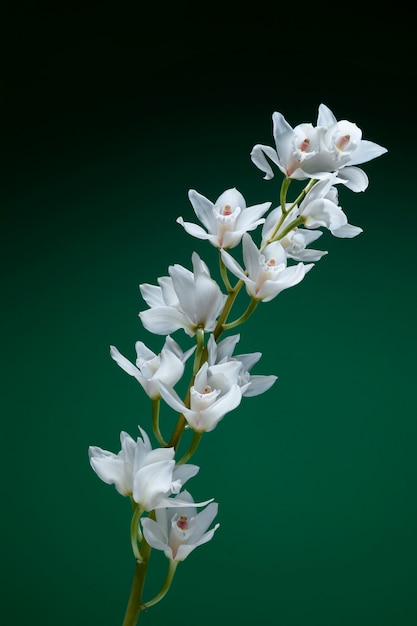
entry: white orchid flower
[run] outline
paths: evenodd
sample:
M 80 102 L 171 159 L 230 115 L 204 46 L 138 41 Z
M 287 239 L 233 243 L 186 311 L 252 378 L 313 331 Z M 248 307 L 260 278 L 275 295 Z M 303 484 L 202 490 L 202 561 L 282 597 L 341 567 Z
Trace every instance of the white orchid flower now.
M 311 163 L 313 166 L 309 169 L 314 169 L 314 158 L 320 153 L 322 129 L 314 128 L 311 123 L 300 124 L 293 128 L 280 112 L 274 112 L 272 117 L 273 125 L 273 132 L 276 148 L 257 143 L 253 148 L 250 155 L 253 162 L 259 169 L 265 173 L 264 179 L 268 180 L 274 178 L 274 173 L 268 159 L 274 163 L 286 177 L 296 179 L 304 179 L 313 177 L 305 170 Z M 314 178 L 318 178 L 329 175 L 327 172 L 321 172 L 314 170 Z
M 246 272 L 227 251 L 221 251 L 223 261 L 228 269 L 238 278 L 245 282 L 247 293 L 256 300 L 267 302 L 273 299 L 282 291 L 299 283 L 314 264 L 304 264 L 300 262 L 296 265 L 287 267 L 287 259 L 284 248 L 278 241 L 270 243 L 260 252 L 248 233 L 242 237 L 242 246 L 243 260 L 246 268 Z
M 192 255 L 193 272 L 177 264 L 169 267 L 169 277 L 158 278 L 158 286 L 146 284 L 140 285 L 141 293 L 144 299 L 151 308 L 138 314 L 145 328 L 153 333 L 167 335 L 181 328 L 190 336 L 195 335 L 197 329 L 202 328 L 208 332 L 212 331 L 215 327 L 217 319 L 224 305 L 227 296 L 223 294 L 215 281 L 211 277 L 208 267 L 200 258 L 196 251 Z
M 261 246 L 265 247 L 272 237 L 280 242 L 284 249 L 287 257 L 296 261 L 309 262 L 319 261 L 328 252 L 326 251 L 306 248 L 324 233 L 317 230 L 308 230 L 304 228 L 294 227 L 284 234 L 288 226 L 298 215 L 297 211 L 291 210 L 282 221 L 282 208 L 279 206 L 268 215 L 263 226 Z M 287 203 L 287 211 L 292 205 Z
M 110 352 L 111 356 L 124 371 L 138 380 L 144 390 L 151 399 L 156 399 L 160 398 L 159 383 L 161 381 L 168 385 L 175 385 L 181 378 L 183 374 L 186 361 L 195 350 L 195 346 L 184 353 L 178 343 L 176 342 L 168 335 L 160 353 L 156 354 L 149 349 L 142 341 L 137 341 L 135 347 L 137 356 L 135 365 L 122 355 L 116 347 L 110 345 Z
M 222 193 L 214 203 L 193 189 L 189 191 L 188 195 L 196 215 L 206 229 L 205 231 L 201 226 L 188 222 L 184 222 L 182 217 L 177 218 L 177 222 L 182 225 L 187 232 L 197 238 L 207 240 L 217 248 L 232 248 L 239 244 L 244 233 L 253 230 L 264 222 L 263 215 L 270 207 L 272 203 L 268 202 L 247 207 L 243 195 L 235 188 L 231 188 Z
M 256 143 L 251 152 L 251 159 L 258 168 L 265 173 L 264 179 L 273 179 L 274 173 L 268 159 L 277 166 L 286 177 L 301 180 L 310 178 L 321 179 L 327 178 L 330 173 L 343 171 L 335 181 L 344 184 L 354 191 L 364 191 L 368 185 L 368 177 L 362 169 L 353 166 L 371 160 L 387 152 L 385 148 L 373 142 L 362 140 L 362 132 L 356 125 L 345 120 L 338 121 L 326 105 L 320 104 L 316 128 L 311 124 L 301 124 L 292 128 L 281 113 L 273 112 L 273 135 L 275 142 L 275 148 Z
M 162 397 L 169 406 L 183 415 L 191 428 L 196 432 L 200 433 L 212 431 L 226 414 L 234 409 L 240 404 L 242 396 L 242 390 L 238 382 L 238 375 L 241 365 L 237 362 L 230 362 L 210 367 L 206 361 L 198 371 L 195 377 L 194 384 L 190 389 L 190 407 L 186 406 L 172 387 L 168 387 L 161 383 L 160 390 Z
M 139 427 L 142 437 L 134 441 L 127 433 L 122 431 L 120 435 L 121 449 L 118 455 L 96 446 L 90 446 L 88 451 L 91 466 L 100 479 L 109 484 L 114 484 L 117 491 L 124 496 L 131 496 L 136 503 L 144 510 L 149 511 L 162 507 L 177 507 L 185 505 L 180 498 L 173 499 L 168 496 L 178 493 L 186 481 L 198 473 L 200 467 L 190 464 L 176 466 L 174 458 L 175 452 L 174 448 L 152 448 L 149 438 L 145 431 Z M 203 506 L 211 501 L 197 504 Z
M 278 207 L 271 212 L 263 225 L 262 234 L 262 247 L 272 238 L 279 240 L 286 252 L 287 257 L 302 261 L 316 261 L 328 252 L 316 250 L 309 250 L 305 247 L 321 236 L 322 232 L 314 230 L 324 226 L 335 236 L 341 238 L 353 238 L 362 232 L 361 228 L 348 223 L 347 217 L 338 203 L 338 191 L 334 184 L 338 177 L 333 173 L 330 178 L 316 182 L 308 192 L 299 206 L 286 205 L 287 213 L 282 221 L 282 208 Z M 300 217 L 305 228 L 296 227 L 289 230 L 290 224 L 295 222 Z
M 161 508 L 156 511 L 156 521 L 148 517 L 141 520 L 144 536 L 148 544 L 153 548 L 164 552 L 165 556 L 171 561 L 178 562 L 185 560 L 195 548 L 210 541 L 220 524 L 218 522 L 212 529 L 207 530 L 217 515 L 218 509 L 218 503 L 212 502 L 198 514 L 193 498 L 189 492 L 185 491 L 181 493 L 181 500 L 188 504 L 175 509 Z
M 241 388 L 242 396 L 247 397 L 251 397 L 259 395 L 269 389 L 278 378 L 274 375 L 267 376 L 259 375 L 251 375 L 250 371 L 254 364 L 258 362 L 263 353 L 258 352 L 233 356 L 233 352 L 240 338 L 239 334 L 230 336 L 217 343 L 212 334 L 207 342 L 208 356 L 208 363 L 210 367 L 220 364 L 231 362 L 231 361 L 240 363 L 240 367 L 238 371 L 238 383 Z
M 363 170 L 355 166 L 369 161 L 387 152 L 387 149 L 373 142 L 362 139 L 362 132 L 357 125 L 346 120 L 338 121 L 327 105 L 321 104 L 318 111 L 317 126 L 326 129 L 322 137 L 322 145 L 317 162 L 317 167 L 335 171 L 344 170 L 341 174 L 344 185 L 356 192 L 365 190 L 368 185 L 368 178 Z
M 320 227 L 325 227 L 335 236 L 341 238 L 352 238 L 363 232 L 361 228 L 348 223 L 347 217 L 338 203 L 338 192 L 335 186 L 331 185 L 334 179 L 333 178 L 326 180 L 317 182 L 308 192 L 296 211 L 302 219 L 305 227 L 309 229 L 316 229 Z

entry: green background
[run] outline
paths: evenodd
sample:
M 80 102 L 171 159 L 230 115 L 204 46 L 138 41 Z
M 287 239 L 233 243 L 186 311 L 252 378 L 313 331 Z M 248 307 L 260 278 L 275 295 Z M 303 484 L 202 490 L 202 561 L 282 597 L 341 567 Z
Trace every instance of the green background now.
M 315 120 L 320 102 L 326 103 L 339 119 L 351 119 L 363 129 L 364 137 L 387 147 L 389 153 L 363 166 L 371 181 L 365 194 L 341 190 L 341 203 L 351 222 L 365 231 L 352 241 L 323 235 L 316 247 L 329 251 L 302 283 L 259 308 L 243 328 L 237 353 L 261 351 L 264 355 L 252 373 L 279 375 L 271 391 L 246 400 L 203 440 L 193 460 L 202 468 L 187 486 L 197 500 L 213 497 L 219 504 L 219 528 L 212 542 L 198 549 L 180 566 L 168 597 L 140 618 L 147 626 L 220 623 L 289 626 L 413 626 L 417 623 L 415 329 L 415 233 L 414 222 L 415 102 L 410 94 L 412 39 L 393 16 L 363 17 L 358 7 L 351 7 L 353 18 L 284 12 L 273 5 L 235 12 L 212 5 L 186 12 L 179 7 L 139 10 L 135 3 L 62 2 L 12 3 L 6 8 L 5 87 L 3 91 L 2 318 L 2 624 L 121 625 L 134 569 L 129 542 L 130 504 L 90 469 L 86 452 L 90 443 L 117 452 L 121 429 L 136 436 L 138 422 L 150 433 L 150 403 L 138 384 L 118 368 L 108 354 L 111 343 L 132 360 L 139 339 L 158 352 L 162 339 L 143 330 L 137 313 L 146 307 L 137 286 L 163 275 L 174 262 L 190 268 L 193 249 L 214 269 L 217 253 L 208 243 L 192 239 L 175 221 L 179 215 L 196 222 L 187 194 L 189 187 L 214 200 L 228 187 L 238 187 L 249 204 L 278 200 L 278 181 L 265 181 L 248 156 L 255 142 L 272 145 L 272 112 L 280 110 L 292 125 Z M 145 600 L 157 591 L 165 573 L 165 560 L 154 554 Z M 167 407 L 161 422 L 167 431 L 175 417 Z M 191 342 L 180 330 L 173 336 L 185 349 Z M 400 27 L 404 36 L 391 40 Z

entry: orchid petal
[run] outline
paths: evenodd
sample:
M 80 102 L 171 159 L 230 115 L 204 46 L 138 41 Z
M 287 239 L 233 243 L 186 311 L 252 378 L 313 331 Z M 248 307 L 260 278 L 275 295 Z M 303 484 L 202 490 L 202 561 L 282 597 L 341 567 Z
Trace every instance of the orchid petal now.
M 366 190 L 368 186 L 369 182 L 368 176 L 366 174 L 362 169 L 356 167 L 348 166 L 343 168 L 342 173 L 343 181 L 341 181 L 345 186 L 355 192 L 362 192 Z
M 252 375 L 250 378 L 250 382 L 249 386 L 243 394 L 246 397 L 251 397 L 259 395 L 263 393 L 269 389 L 274 384 L 278 377 L 274 375 L 267 376 L 257 375 Z
M 265 173 L 264 179 L 269 180 L 274 177 L 274 173 L 266 158 L 266 156 L 275 164 L 279 167 L 279 161 L 277 153 L 273 148 L 265 145 L 257 144 L 252 149 L 250 154 L 252 162 L 256 165 L 256 167 Z
M 159 306 L 140 312 L 139 316 L 144 327 L 150 332 L 161 335 L 167 335 L 181 328 L 183 328 L 189 336 L 193 336 L 196 333 L 194 327 L 183 313 L 173 307 L 165 306 Z
M 196 215 L 200 221 L 206 228 L 209 232 L 213 232 L 216 227 L 216 221 L 213 214 L 213 210 L 214 204 L 207 198 L 193 189 L 188 191 L 188 196 L 193 208 Z

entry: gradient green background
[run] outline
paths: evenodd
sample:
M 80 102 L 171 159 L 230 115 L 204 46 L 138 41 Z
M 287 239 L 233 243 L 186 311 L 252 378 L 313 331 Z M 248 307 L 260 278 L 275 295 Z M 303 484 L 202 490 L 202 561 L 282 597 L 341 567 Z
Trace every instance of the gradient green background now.
M 173 262 L 190 267 L 193 249 L 215 268 L 215 248 L 188 236 L 175 221 L 178 215 L 195 222 L 186 192 L 192 187 L 213 200 L 226 188 L 237 186 L 249 204 L 277 200 L 278 182 L 266 182 L 248 157 L 254 143 L 272 144 L 271 113 L 281 111 L 292 125 L 316 119 L 318 105 L 324 101 L 339 119 L 348 118 L 363 128 L 364 137 L 388 147 L 389 153 L 363 166 L 371 181 L 364 195 L 341 190 L 341 203 L 352 223 L 363 227 L 364 233 L 351 241 L 322 236 L 317 247 L 330 251 L 301 284 L 259 308 L 243 329 L 238 351 L 264 353 L 253 373 L 279 375 L 276 385 L 262 396 L 247 399 L 203 440 L 194 460 L 202 470 L 187 486 L 197 499 L 216 498 L 221 526 L 212 542 L 196 550 L 180 567 L 168 597 L 139 620 L 148 625 L 221 624 L 296 626 L 413 626 L 417 625 L 415 329 L 415 231 L 414 222 L 415 102 L 407 89 L 412 77 L 410 36 L 387 15 L 365 19 L 355 6 L 347 24 L 339 15 L 311 16 L 261 5 L 244 15 L 211 5 L 194 13 L 156 7 L 142 15 L 134 3 L 63 2 L 12 3 L 6 10 L 6 88 L 3 93 L 2 312 L 2 624 L 121 625 L 134 568 L 128 537 L 130 503 L 98 479 L 87 462 L 88 444 L 118 451 L 120 429 L 135 435 L 138 422 L 149 431 L 149 401 L 137 383 L 118 368 L 109 355 L 110 343 L 131 359 L 138 338 L 157 351 L 162 339 L 143 330 L 137 315 L 145 307 L 137 284 L 156 281 Z M 156 592 L 164 574 L 164 560 L 156 553 L 149 575 L 146 599 Z M 404 36 L 394 43 L 389 35 L 401 28 Z M 185 348 L 190 342 L 180 331 L 175 337 Z M 163 426 L 175 417 L 166 409 Z

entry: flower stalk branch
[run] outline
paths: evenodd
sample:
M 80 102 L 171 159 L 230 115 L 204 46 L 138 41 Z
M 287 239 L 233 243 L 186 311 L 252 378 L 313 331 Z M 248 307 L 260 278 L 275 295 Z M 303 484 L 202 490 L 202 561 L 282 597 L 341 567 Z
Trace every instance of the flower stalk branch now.
M 159 397 L 152 400 L 152 425 L 154 434 L 161 446 L 165 447 L 168 445 L 165 441 L 160 431 L 159 423 L 160 405 L 160 399 Z
M 170 588 L 175 574 L 178 563 L 172 560 L 168 560 L 168 569 L 166 577 L 163 585 L 161 589 L 157 595 L 152 599 L 143 604 L 142 607 L 143 609 L 147 609 L 156 604 L 166 595 Z
M 141 612 L 144 607 L 142 603 L 142 598 L 146 577 L 148 564 L 151 553 L 151 547 L 144 539 L 141 545 L 140 560 L 137 560 L 130 594 L 122 626 L 136 626 Z

